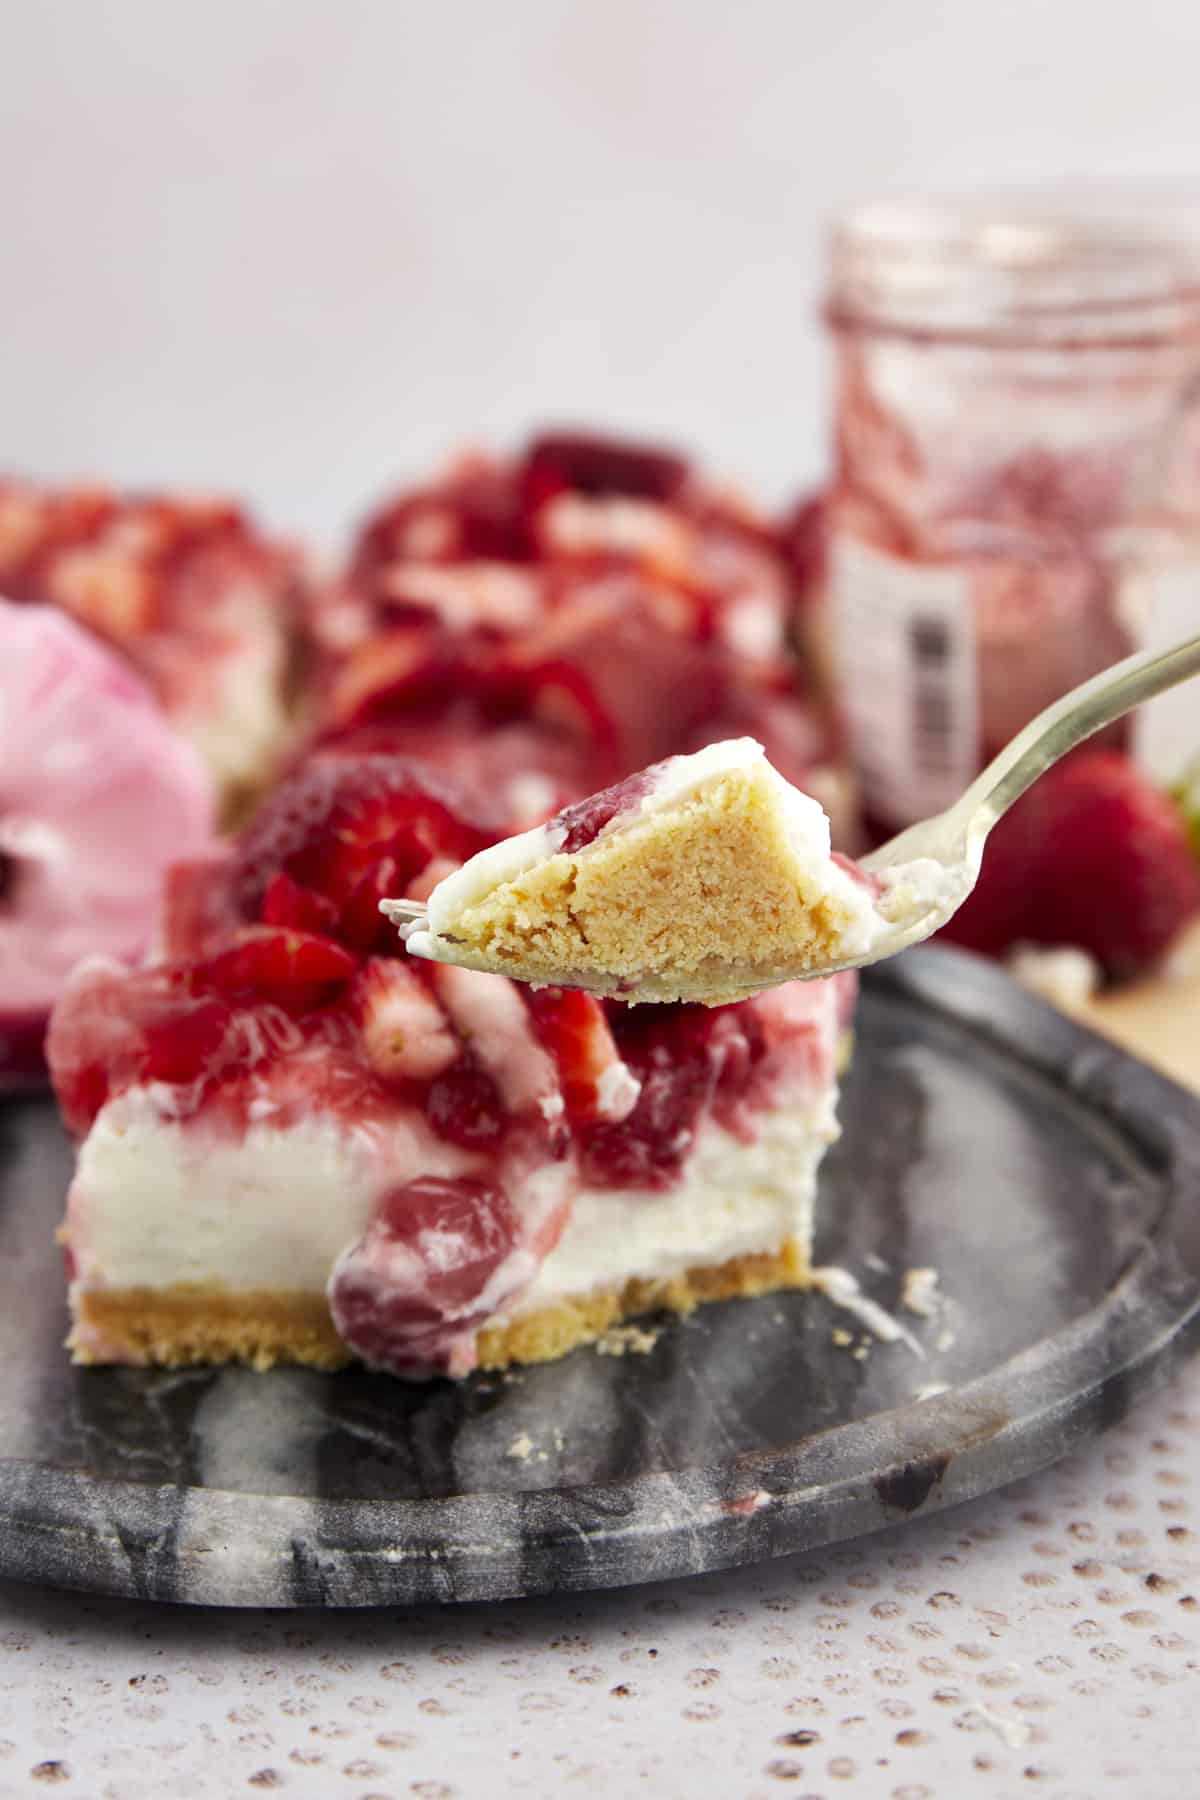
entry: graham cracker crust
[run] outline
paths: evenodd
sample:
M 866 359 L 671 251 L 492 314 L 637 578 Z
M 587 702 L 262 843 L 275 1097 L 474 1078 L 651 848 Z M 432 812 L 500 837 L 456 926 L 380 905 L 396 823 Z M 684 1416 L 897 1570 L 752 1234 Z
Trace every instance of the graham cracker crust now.
M 86 1290 L 75 1296 L 75 1326 L 67 1342 L 77 1364 L 116 1363 L 173 1367 L 234 1362 L 265 1370 L 280 1362 L 331 1370 L 347 1365 L 353 1357 L 334 1329 L 323 1295 L 265 1290 L 234 1293 L 192 1284 L 164 1289 Z M 663 1281 L 631 1280 L 618 1287 L 560 1302 L 510 1322 L 485 1327 L 476 1338 L 480 1368 L 488 1370 L 557 1359 L 578 1346 L 594 1342 L 622 1321 L 660 1310 L 684 1316 L 705 1302 L 809 1286 L 811 1271 L 807 1244 L 792 1238 L 776 1252 L 742 1256 L 717 1266 L 693 1269 Z
M 457 949 L 490 970 L 515 972 L 523 979 L 551 981 L 564 970 L 577 970 L 616 989 L 621 977 L 635 977 L 641 998 L 688 999 L 700 984 L 710 1002 L 744 997 L 746 970 L 811 969 L 833 961 L 852 914 L 844 900 L 821 891 L 818 882 L 798 873 L 772 790 L 760 769 L 726 771 L 666 808 L 572 854 L 561 852 L 499 884 L 446 921 Z
M 263 1371 L 282 1361 L 330 1370 L 351 1362 L 351 1354 L 335 1331 L 323 1295 L 273 1290 L 226 1291 L 196 1284 L 181 1284 L 167 1288 L 91 1289 L 75 1295 L 74 1326 L 66 1342 L 77 1364 L 116 1363 L 173 1367 L 240 1362 Z
M 716 1266 L 692 1269 L 664 1281 L 629 1280 L 620 1287 L 565 1300 L 501 1326 L 485 1327 L 477 1336 L 480 1368 L 497 1370 L 515 1364 L 553 1361 L 580 1345 L 596 1342 L 610 1328 L 631 1318 L 660 1310 L 684 1316 L 705 1302 L 737 1297 L 752 1297 L 772 1291 L 809 1286 L 811 1270 L 807 1243 L 791 1238 L 777 1252 L 742 1256 Z

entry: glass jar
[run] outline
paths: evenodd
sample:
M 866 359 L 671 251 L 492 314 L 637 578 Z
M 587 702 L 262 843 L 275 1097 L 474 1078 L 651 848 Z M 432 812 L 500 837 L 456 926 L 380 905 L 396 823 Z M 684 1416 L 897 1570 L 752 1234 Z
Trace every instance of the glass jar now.
M 869 826 L 884 833 L 941 808 L 1040 707 L 1135 647 L 1200 629 L 1200 195 L 1196 209 L 1073 205 L 870 207 L 835 224 L 827 316 L 835 347 L 835 469 L 826 507 L 828 600 L 835 678 Z M 1148 709 L 1133 730 L 1138 750 L 1157 777 L 1174 780 L 1200 745 L 1200 704 L 1187 688 Z

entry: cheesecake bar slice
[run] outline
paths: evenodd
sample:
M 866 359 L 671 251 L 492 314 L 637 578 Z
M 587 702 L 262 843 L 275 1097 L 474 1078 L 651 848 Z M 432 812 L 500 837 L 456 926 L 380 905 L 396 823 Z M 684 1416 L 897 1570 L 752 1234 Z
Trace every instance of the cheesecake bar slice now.
M 836 1129 L 837 1064 L 853 1006 L 854 976 L 792 983 L 738 1004 L 630 1006 L 555 986 L 534 990 L 497 975 L 409 959 L 378 908 L 382 892 L 425 898 L 440 878 L 504 833 L 417 764 L 383 753 L 315 758 L 279 787 L 227 856 L 183 872 L 167 915 L 167 961 L 135 972 L 104 961 L 82 966 L 53 1016 L 48 1055 L 65 1119 L 82 1140 L 62 1233 L 69 1277 L 73 1351 L 78 1361 L 180 1364 L 238 1359 L 263 1368 L 282 1359 L 331 1368 L 354 1358 L 410 1379 L 556 1357 L 634 1315 L 807 1282 L 818 1164 Z

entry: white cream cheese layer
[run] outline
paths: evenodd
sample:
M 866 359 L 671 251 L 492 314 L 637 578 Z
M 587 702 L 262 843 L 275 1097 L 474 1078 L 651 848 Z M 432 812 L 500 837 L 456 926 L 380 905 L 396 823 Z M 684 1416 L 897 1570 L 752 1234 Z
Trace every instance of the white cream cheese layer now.
M 85 1288 L 163 1287 L 189 1282 L 232 1290 L 323 1291 L 336 1256 L 365 1229 L 383 1192 L 419 1175 L 449 1176 L 479 1169 L 479 1158 L 436 1137 L 416 1112 L 386 1127 L 350 1127 L 318 1118 L 279 1128 L 265 1121 L 250 1125 L 241 1136 L 207 1128 L 201 1119 L 182 1122 L 164 1113 L 151 1089 L 133 1090 L 104 1106 L 83 1146 L 68 1202 L 67 1237 L 74 1257 L 76 1283 Z M 524 1215 L 534 1221 L 558 1204 L 569 1182 L 569 1166 L 554 1162 L 522 1178 L 519 1198 Z
M 827 1145 L 839 1135 L 833 1112 L 836 1095 L 831 1091 L 806 1112 L 787 1109 L 759 1116 L 757 1140 L 749 1144 L 710 1121 L 702 1127 L 683 1178 L 665 1192 L 584 1188 L 576 1195 L 564 1234 L 509 1317 L 521 1317 L 561 1300 L 619 1287 L 629 1279 L 664 1280 L 693 1268 L 715 1266 L 739 1256 L 776 1251 L 788 1238 L 811 1239 L 818 1169 Z
M 407 1124 L 383 1133 L 316 1120 L 290 1126 L 252 1125 L 240 1139 L 163 1116 L 146 1090 L 135 1090 L 104 1107 L 84 1145 L 68 1206 L 67 1235 L 75 1260 L 76 1289 L 166 1288 L 187 1282 L 239 1292 L 323 1293 L 332 1267 L 344 1247 L 365 1230 L 381 1191 L 418 1172 L 451 1175 L 471 1165 L 470 1156 Z M 564 1234 L 512 1314 L 517 1317 L 567 1295 L 582 1295 L 638 1277 L 654 1279 L 779 1246 L 785 1238 L 810 1236 L 818 1163 L 837 1131 L 832 1088 L 808 1103 L 758 1115 L 756 1140 L 747 1142 L 710 1121 L 702 1127 L 683 1177 L 666 1192 L 584 1188 L 576 1194 Z M 555 1162 L 522 1179 L 522 1208 L 545 1214 L 557 1204 L 570 1177 L 569 1165 Z

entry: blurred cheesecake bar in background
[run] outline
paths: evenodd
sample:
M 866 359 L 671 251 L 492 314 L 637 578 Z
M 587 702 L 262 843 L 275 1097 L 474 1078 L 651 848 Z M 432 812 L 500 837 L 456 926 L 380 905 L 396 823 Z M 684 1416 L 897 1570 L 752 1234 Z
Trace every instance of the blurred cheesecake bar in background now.
M 12 601 L 56 606 L 120 654 L 148 686 L 175 727 L 197 749 L 212 771 L 225 813 L 235 810 L 267 779 L 287 739 L 297 630 L 300 622 L 300 559 L 295 549 L 264 537 L 238 507 L 225 501 L 165 495 L 122 495 L 102 487 L 49 488 L 26 480 L 0 479 L 0 595 Z
M 580 435 L 544 435 L 512 459 L 475 455 L 460 458 L 440 479 L 395 496 L 366 522 L 341 579 L 318 594 L 310 623 L 317 656 L 314 703 L 321 743 L 408 750 L 476 779 L 505 784 L 518 823 L 535 824 L 562 806 L 655 762 L 727 737 L 754 736 L 787 779 L 815 794 L 833 818 L 835 837 L 849 830 L 850 798 L 828 717 L 792 648 L 793 575 L 781 543 L 766 519 L 741 498 L 711 484 L 675 452 Z

